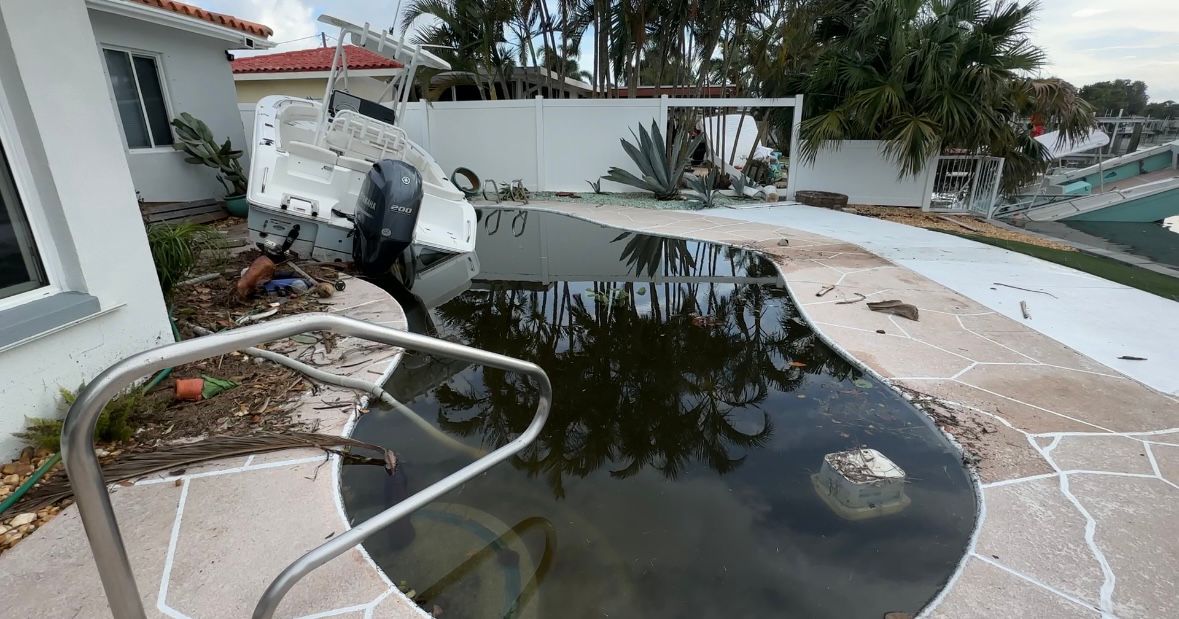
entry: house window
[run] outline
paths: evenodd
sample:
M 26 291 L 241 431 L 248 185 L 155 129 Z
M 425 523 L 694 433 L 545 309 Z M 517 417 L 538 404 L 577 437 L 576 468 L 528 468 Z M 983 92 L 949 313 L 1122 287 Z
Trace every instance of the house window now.
M 8 297 L 47 285 L 47 279 L 27 220 L 22 202 L 16 188 L 6 154 L 0 144 L 0 299 Z
M 170 146 L 174 142 L 163 92 L 156 57 L 112 49 L 104 49 L 105 60 L 125 138 L 130 149 Z

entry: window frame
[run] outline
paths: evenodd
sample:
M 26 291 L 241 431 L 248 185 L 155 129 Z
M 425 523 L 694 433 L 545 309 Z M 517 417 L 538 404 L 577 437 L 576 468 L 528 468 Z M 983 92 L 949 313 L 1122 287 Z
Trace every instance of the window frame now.
M 163 58 L 160 53 L 116 45 L 99 44 L 100 55 L 103 59 L 103 71 L 106 78 L 107 85 L 125 150 L 132 153 L 161 152 L 179 152 L 172 147 L 178 139 L 170 123 L 174 115 L 172 102 L 163 66 Z M 104 55 L 107 50 L 127 55 L 133 79 L 135 83 L 141 116 L 151 145 L 146 147 L 134 147 L 130 146 L 118 107 L 118 100 Z M 172 144 L 157 145 L 151 126 L 142 91 L 139 86 L 138 72 L 133 61 L 136 56 L 150 59 L 154 64 L 172 140 Z
M 20 156 L 26 151 L 18 130 L 16 120 L 8 104 L 8 94 L 0 83 L 0 141 L 6 154 L 14 188 L 19 197 L 44 274 L 46 284 L 30 290 L 0 299 L 0 313 L 4 310 L 56 295 L 65 291 L 63 287 L 64 276 L 63 269 L 40 195 L 36 187 L 33 172 L 26 157 Z

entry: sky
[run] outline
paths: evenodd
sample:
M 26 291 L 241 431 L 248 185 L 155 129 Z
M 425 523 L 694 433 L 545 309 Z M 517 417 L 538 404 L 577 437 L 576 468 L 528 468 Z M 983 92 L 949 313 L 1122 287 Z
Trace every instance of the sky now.
M 1032 40 L 1046 52 L 1049 59 L 1042 76 L 1062 77 L 1079 87 L 1092 82 L 1125 78 L 1145 81 L 1152 101 L 1179 100 L 1179 0 L 1041 0 L 1041 8 L 1036 21 Z M 275 49 L 282 51 L 318 45 L 316 16 L 325 12 L 352 22 L 386 26 L 393 25 L 398 0 L 192 0 L 200 6 L 262 23 L 274 29 L 273 41 L 284 43 Z M 592 67 L 587 50 L 580 64 Z

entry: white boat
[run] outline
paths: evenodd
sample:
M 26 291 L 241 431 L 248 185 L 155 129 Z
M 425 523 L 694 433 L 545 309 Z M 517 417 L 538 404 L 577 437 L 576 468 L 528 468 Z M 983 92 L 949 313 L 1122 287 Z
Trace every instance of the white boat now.
M 476 214 L 462 191 L 455 187 L 431 155 L 409 138 L 401 125 L 416 69 L 423 67 L 450 70 L 449 64 L 426 51 L 382 32 L 324 15 L 318 21 L 340 29 L 330 74 L 322 102 L 280 95 L 263 97 L 257 104 L 247 199 L 249 203 L 248 225 L 252 242 L 289 244 L 289 249 L 301 257 L 327 261 L 352 261 L 357 203 L 365 182 L 375 164 L 385 159 L 407 163 L 420 174 L 421 202 L 411 215 L 412 239 L 402 239 L 414 249 L 457 254 L 473 252 L 476 238 Z M 347 87 L 346 41 L 402 63 L 406 68 L 387 90 L 395 95 L 385 104 L 362 99 L 336 88 L 341 79 Z M 379 230 L 380 236 L 389 237 L 389 227 Z M 397 205 L 393 210 L 410 211 Z

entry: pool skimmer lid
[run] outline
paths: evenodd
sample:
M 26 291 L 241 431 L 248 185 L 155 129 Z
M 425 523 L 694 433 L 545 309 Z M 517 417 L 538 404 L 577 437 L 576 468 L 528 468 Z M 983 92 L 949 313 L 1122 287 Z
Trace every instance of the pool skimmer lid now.
M 860 520 L 898 513 L 910 504 L 911 500 L 905 494 L 905 471 L 879 452 L 870 447 L 826 454 L 819 473 L 811 475 L 811 479 L 816 492 L 837 515 L 848 520 Z

